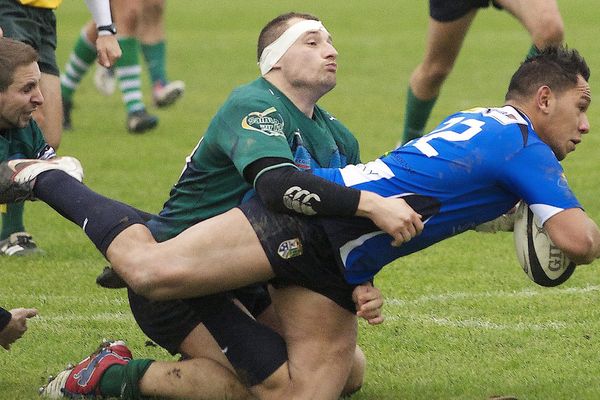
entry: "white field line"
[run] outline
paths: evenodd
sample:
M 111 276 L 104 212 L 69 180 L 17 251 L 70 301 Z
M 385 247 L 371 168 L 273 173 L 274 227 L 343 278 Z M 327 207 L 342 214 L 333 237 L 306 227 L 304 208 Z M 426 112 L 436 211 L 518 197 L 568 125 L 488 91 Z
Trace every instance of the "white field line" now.
M 15 302 L 31 304 L 54 304 L 87 305 L 92 304 L 95 306 L 99 305 L 118 306 L 128 306 L 128 299 L 125 291 L 123 296 L 118 297 L 106 296 L 100 296 L 94 295 L 93 300 L 87 295 L 64 295 L 42 294 L 21 293 L 15 294 L 9 294 L 0 292 L 0 299 L 5 295 Z
M 536 290 L 529 289 L 521 291 L 501 291 L 473 293 L 469 292 L 460 292 L 421 296 L 412 300 L 394 299 L 386 299 L 386 308 L 384 312 L 385 320 L 389 322 L 397 321 L 411 323 L 459 328 L 507 331 L 526 331 L 559 330 L 573 328 L 579 326 L 585 327 L 589 325 L 584 321 L 578 322 L 552 321 L 537 323 L 517 322 L 513 324 L 509 323 L 499 323 L 484 319 L 462 319 L 412 312 L 408 310 L 402 310 L 402 306 L 412 306 L 438 302 L 444 303 L 465 300 L 474 300 L 484 298 L 496 298 L 500 299 L 515 298 L 528 298 L 540 296 L 577 295 L 600 291 L 600 286 L 578 287 L 545 289 L 541 288 Z
M 385 322 L 400 321 L 407 323 L 457 328 L 491 330 L 502 331 L 514 331 L 518 332 L 529 331 L 553 331 L 573 328 L 577 326 L 589 326 L 586 324 L 572 323 L 561 321 L 550 321 L 543 323 L 528 323 L 520 322 L 512 324 L 508 323 L 499 323 L 481 319 L 454 319 L 443 317 L 438 317 L 431 315 L 417 315 L 413 314 L 400 316 L 394 315 L 388 315 L 384 312 L 385 318 Z
M 29 320 L 28 323 L 39 325 L 52 325 L 57 323 L 82 322 L 135 322 L 132 313 L 114 312 L 116 313 L 100 313 L 84 315 L 80 314 L 75 314 L 45 315 L 39 315 Z
M 386 305 L 393 306 L 398 306 L 419 305 L 429 303 L 442 302 L 444 303 L 453 301 L 468 300 L 473 300 L 483 298 L 496 298 L 500 299 L 513 298 L 528 298 L 540 296 L 574 295 L 600 291 L 600 286 L 595 285 L 593 286 L 579 287 L 527 289 L 520 291 L 499 291 L 477 292 L 451 292 L 440 294 L 424 295 L 411 300 L 407 299 L 390 298 L 385 300 Z
M 421 296 L 411 300 L 392 298 L 385 301 L 384 315 L 387 322 L 397 321 L 460 328 L 474 328 L 490 330 L 534 331 L 545 330 L 558 330 L 571 328 L 580 325 L 585 326 L 584 322 L 578 323 L 559 321 L 550 321 L 543 323 L 530 323 L 518 322 L 513 324 L 507 323 L 499 323 L 483 319 L 459 319 L 412 312 L 408 310 L 403 311 L 402 306 L 411 306 L 439 302 L 447 302 L 485 298 L 496 298 L 500 299 L 515 298 L 528 298 L 540 296 L 577 295 L 593 292 L 600 292 L 600 286 L 579 287 L 544 289 L 528 289 L 520 291 L 462 292 L 452 292 L 440 294 Z M 105 312 L 85 315 L 72 313 L 55 315 L 40 315 L 29 321 L 33 324 L 46 325 L 67 322 L 135 322 L 130 312 L 119 312 L 109 313 Z M 45 302 L 67 302 L 71 304 L 89 303 L 89 299 L 85 299 L 81 296 L 21 295 L 19 299 L 39 300 L 41 296 Z M 104 298 L 94 299 L 94 304 L 126 304 L 127 299 Z

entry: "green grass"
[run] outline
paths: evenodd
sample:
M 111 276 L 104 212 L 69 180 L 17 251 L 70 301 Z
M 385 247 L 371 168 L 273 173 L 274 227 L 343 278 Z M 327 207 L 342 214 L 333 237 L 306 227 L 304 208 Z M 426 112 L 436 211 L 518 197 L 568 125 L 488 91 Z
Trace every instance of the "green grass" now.
M 572 278 L 559 288 L 549 289 L 534 286 L 519 269 L 510 234 L 489 235 L 468 233 L 401 260 L 385 268 L 377 280 L 387 299 L 385 324 L 375 327 L 361 326 L 360 340 L 369 360 L 366 384 L 355 399 L 484 399 L 493 394 L 512 394 L 521 399 L 596 399 L 600 397 L 600 313 L 597 307 L 600 297 L 599 263 L 578 269 Z M 289 10 L 308 11 L 320 16 L 334 37 L 334 42 L 340 53 L 338 87 L 321 102 L 358 135 L 366 161 L 393 147 L 401 133 L 407 79 L 423 53 L 427 16 L 427 1 L 343 1 L 203 1 L 181 0 L 167 2 L 169 77 L 187 82 L 186 96 L 173 109 L 156 111 L 162 120 L 157 130 L 136 137 L 124 130 L 124 111 L 119 96 L 103 97 L 95 92 L 89 75 L 75 97 L 74 132 L 64 133 L 60 154 L 78 156 L 85 166 L 87 184 L 101 193 L 157 213 L 188 156 L 216 110 L 232 88 L 256 77 L 255 40 L 262 25 L 273 16 Z M 30 321 L 28 333 L 7 352 L 0 351 L 0 399 L 34 399 L 46 376 L 62 368 L 68 362 L 78 361 L 104 337 L 125 338 L 137 357 L 171 358 L 163 349 L 145 346 L 146 340 L 130 314 L 125 292 L 97 289 L 93 279 L 106 263 L 80 231 L 40 202 L 26 206 L 26 226 L 48 255 L 29 259 L 0 259 L 2 278 L 0 304 L 6 308 L 29 306 L 39 308 L 40 316 Z M 443 89 L 429 126 L 449 113 L 474 106 L 501 104 L 509 77 L 530 46 L 527 33 L 508 14 L 489 9 L 481 12 L 475 21 L 456 66 Z M 593 131 L 564 164 L 568 180 L 589 214 L 600 222 L 598 136 L 595 126 L 600 126 L 597 103 L 593 102 L 588 114 Z M 597 5 L 595 0 L 560 0 L 568 44 L 584 53 L 592 69 L 591 87 L 594 92 L 600 59 L 597 49 Z M 57 12 L 59 29 L 58 57 L 62 66 L 87 14 L 83 2 L 66 1 Z

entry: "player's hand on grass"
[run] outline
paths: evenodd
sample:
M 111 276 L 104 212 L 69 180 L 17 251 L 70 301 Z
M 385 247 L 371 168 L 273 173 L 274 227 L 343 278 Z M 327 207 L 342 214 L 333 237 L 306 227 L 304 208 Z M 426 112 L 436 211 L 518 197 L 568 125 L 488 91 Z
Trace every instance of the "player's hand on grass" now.
M 401 198 L 389 198 L 383 197 L 371 192 L 361 191 L 361 195 L 358 208 L 356 215 L 367 217 L 373 221 L 379 228 L 393 237 L 392 246 L 399 246 L 403 243 L 409 241 L 414 237 L 422 232 L 424 224 L 421 220 L 421 215 L 416 212 Z
M 18 309 L 9 310 L 13 317 L 0 333 L 0 345 L 7 350 L 9 350 L 12 343 L 23 336 L 27 329 L 27 319 L 37 315 L 37 309 L 16 308 Z
M 353 292 L 353 299 L 356 305 L 357 314 L 356 315 L 366 320 L 369 324 L 374 325 L 381 324 L 384 320 L 382 313 L 382 309 L 384 302 L 384 298 L 379 289 L 375 287 L 369 282 L 356 286 Z

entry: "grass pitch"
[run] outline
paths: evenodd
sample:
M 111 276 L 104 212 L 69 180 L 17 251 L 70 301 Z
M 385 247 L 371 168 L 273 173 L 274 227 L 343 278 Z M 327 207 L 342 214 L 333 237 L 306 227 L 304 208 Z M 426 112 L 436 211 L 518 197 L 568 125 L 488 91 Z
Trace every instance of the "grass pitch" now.
M 467 233 L 387 266 L 375 281 L 387 297 L 385 324 L 377 327 L 361 326 L 359 339 L 369 361 L 365 387 L 354 399 L 485 399 L 492 395 L 513 395 L 521 399 L 596 399 L 600 397 L 600 313 L 596 308 L 600 298 L 599 263 L 579 268 L 571 279 L 560 287 L 551 289 L 534 286 L 519 269 L 510 234 L 491 235 Z M 77 156 L 86 168 L 86 183 L 96 191 L 152 212 L 159 211 L 189 154 L 217 109 L 232 88 L 257 77 L 255 40 L 266 20 L 289 10 L 306 11 L 319 15 L 333 35 L 339 55 L 338 87 L 320 103 L 353 130 L 361 143 L 363 160 L 370 160 L 391 149 L 400 137 L 408 76 L 423 54 L 427 17 L 427 2 L 379 0 L 370 2 L 346 1 L 201 1 L 182 0 L 167 2 L 169 77 L 186 81 L 187 91 L 183 100 L 171 109 L 155 111 L 161 119 L 158 129 L 137 137 L 125 131 L 125 112 L 118 95 L 104 97 L 96 92 L 88 75 L 76 95 L 73 116 L 75 130 L 64 134 L 59 154 Z M 98 289 L 93 281 L 105 263 L 80 230 L 40 202 L 26 206 L 26 227 L 48 254 L 44 257 L 21 259 L 1 258 L 2 280 L 0 304 L 7 309 L 23 306 L 39 308 L 40 316 L 30 321 L 28 333 L 8 352 L 0 351 L 0 399 L 34 399 L 46 376 L 84 357 L 105 337 L 126 339 L 137 357 L 172 359 L 164 350 L 146 345 L 146 338 L 138 329 L 130 313 L 125 292 Z M 510 77 L 530 46 L 528 34 L 508 13 L 489 9 L 479 12 L 461 54 L 433 112 L 429 127 L 451 112 L 476 106 L 500 106 Z M 597 102 L 593 102 L 588 113 L 593 130 L 563 164 L 570 183 L 589 215 L 600 222 L 598 136 L 596 127 L 600 125 Z M 594 91 L 600 60 L 597 48 L 597 3 L 592 0 L 559 0 L 565 23 L 567 44 L 580 50 L 592 68 L 591 86 Z M 89 18 L 83 2 L 66 1 L 58 11 L 59 40 L 58 57 L 62 68 L 82 24 Z

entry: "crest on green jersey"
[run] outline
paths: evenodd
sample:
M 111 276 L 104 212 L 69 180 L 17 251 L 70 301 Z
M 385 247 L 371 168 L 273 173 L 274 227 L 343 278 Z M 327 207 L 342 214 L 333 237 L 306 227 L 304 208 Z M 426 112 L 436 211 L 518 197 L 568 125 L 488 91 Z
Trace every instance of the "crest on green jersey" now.
M 257 131 L 269 136 L 284 136 L 283 130 L 284 124 L 283 118 L 277 111 L 275 107 L 271 107 L 261 112 L 255 111 L 256 112 L 251 112 L 244 117 L 241 122 L 242 128 L 253 131 Z

